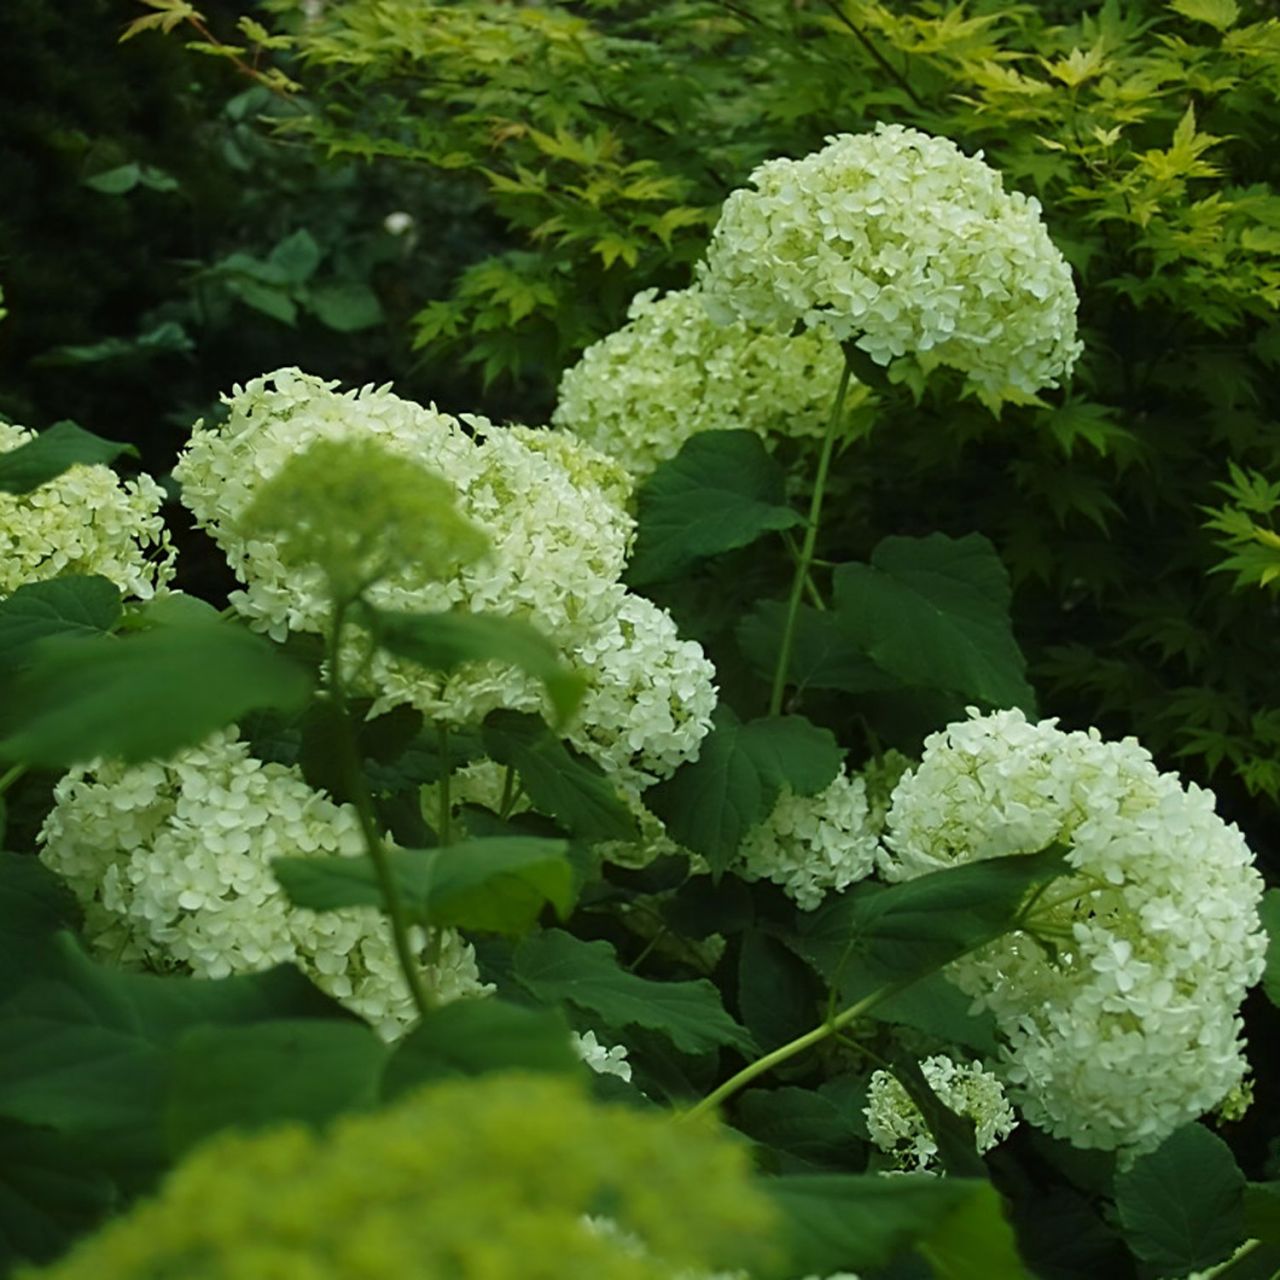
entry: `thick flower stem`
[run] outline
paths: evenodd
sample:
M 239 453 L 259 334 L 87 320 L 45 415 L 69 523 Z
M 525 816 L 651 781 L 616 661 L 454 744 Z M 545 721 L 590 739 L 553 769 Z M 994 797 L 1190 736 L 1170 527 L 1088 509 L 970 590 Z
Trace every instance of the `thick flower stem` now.
M 786 620 L 781 640 L 769 706 L 769 715 L 779 715 L 782 709 L 790 665 L 794 632 L 801 602 L 814 558 L 826 485 L 835 443 L 843 417 L 844 404 L 852 372 L 850 360 L 847 355 L 829 422 L 822 444 L 804 539 L 796 565 Z
M 426 1016 L 436 1004 L 425 984 L 409 938 L 410 926 L 392 871 L 373 807 L 372 799 L 363 771 L 347 704 L 341 669 L 341 636 L 349 603 L 339 603 L 335 609 L 330 632 L 327 657 L 327 687 L 335 712 L 335 736 L 342 779 L 356 811 L 367 853 L 374 867 L 392 933 L 393 943 L 406 984 L 420 1016 Z

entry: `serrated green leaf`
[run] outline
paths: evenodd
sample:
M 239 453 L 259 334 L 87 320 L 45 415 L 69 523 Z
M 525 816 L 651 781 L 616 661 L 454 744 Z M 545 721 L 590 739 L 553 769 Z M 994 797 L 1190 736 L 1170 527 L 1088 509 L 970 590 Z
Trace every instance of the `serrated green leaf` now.
M 395 613 L 366 606 L 361 614 L 379 644 L 398 655 L 448 675 L 470 662 L 494 661 L 514 666 L 542 682 L 559 722 L 565 721 L 576 708 L 586 685 L 583 677 L 565 666 L 555 646 L 537 628 L 521 620 L 492 614 L 452 612 L 421 614 Z
M 283 279 L 294 285 L 300 285 L 306 282 L 317 268 L 322 257 L 322 251 L 309 231 L 303 227 L 274 246 L 267 260 L 270 265 L 278 270 Z
M 1162 1275 L 1179 1276 L 1214 1265 L 1229 1257 L 1245 1238 L 1243 1199 L 1245 1180 L 1227 1144 L 1199 1124 L 1189 1124 L 1169 1136 L 1157 1150 L 1139 1158 L 1131 1167 L 1118 1173 L 1115 1182 L 1116 1206 L 1128 1245 L 1137 1257 L 1159 1268 Z
M 863 1144 L 869 1140 L 864 1113 L 866 1102 L 866 1082 L 845 1075 L 826 1082 L 818 1089 L 787 1087 L 769 1090 L 753 1088 L 741 1094 L 734 1105 L 734 1125 L 758 1142 L 817 1164 L 857 1167 L 863 1156 Z
M 434 850 L 387 850 L 387 857 L 406 912 L 419 924 L 515 935 L 527 931 L 549 903 L 563 919 L 573 907 L 574 879 L 566 841 L 517 836 L 504 836 L 472 840 Z M 323 857 L 287 857 L 273 860 L 272 870 L 295 905 L 322 912 L 354 906 L 383 907 L 384 899 L 374 866 L 368 858 Z
M 344 333 L 361 331 L 381 323 L 385 318 L 381 304 L 376 293 L 368 285 L 353 282 L 316 285 L 307 292 L 306 305 L 324 325 L 333 330 Z
M 552 1004 L 565 1000 L 599 1017 L 607 1026 L 620 1029 L 635 1025 L 662 1033 L 681 1051 L 697 1055 L 727 1044 L 749 1055 L 756 1050 L 749 1034 L 726 1013 L 717 988 L 707 980 L 663 982 L 642 978 L 621 968 L 609 943 L 583 941 L 564 931 L 555 929 L 534 933 L 520 943 L 515 954 L 514 973 L 521 985 L 538 999 Z
M 23 660 L 22 651 L 39 641 L 55 636 L 99 637 L 109 633 L 117 626 L 122 615 L 121 592 L 112 582 L 95 575 L 61 577 L 23 585 L 0 603 L 0 659 L 11 668 Z
M 703 740 L 698 759 L 646 793 L 646 803 L 665 823 L 673 839 L 708 858 L 713 874 L 722 874 L 731 864 L 748 830 L 767 819 L 785 785 L 801 795 L 814 795 L 829 785 L 839 771 L 843 753 L 832 734 L 799 716 L 769 716 L 743 724 L 723 705 L 716 713 L 714 730 Z
M 572 834 L 584 840 L 634 840 L 639 838 L 635 819 L 598 766 L 567 748 L 537 716 L 500 710 L 489 715 L 484 722 L 483 737 L 489 756 L 499 763 L 515 767 L 530 801 L 541 811 L 554 817 Z
M 879 667 L 898 676 L 904 684 L 945 690 L 997 707 L 1020 707 L 1034 712 L 1035 696 L 1025 678 L 1025 660 L 1013 635 L 1009 616 L 1010 590 L 1007 572 L 987 538 L 973 534 L 955 540 L 940 533 L 921 538 L 886 537 L 873 551 L 870 564 L 843 564 L 835 572 L 835 595 L 843 626 Z
M 16 680 L 7 722 L 14 727 L 0 744 L 6 758 L 50 766 L 67 766 L 103 755 L 133 762 L 162 757 L 196 743 L 250 709 L 268 706 L 292 711 L 304 704 L 311 686 L 309 675 L 266 641 L 231 624 L 220 622 L 163 626 L 123 638 L 52 638 L 34 648 L 30 665 Z
M 640 584 L 670 579 L 699 559 L 746 546 L 765 533 L 804 524 L 803 518 L 785 503 L 785 476 L 779 465 L 770 458 L 756 434 L 745 431 L 709 431 L 691 437 L 676 457 L 659 465 L 637 494 L 638 522 L 636 545 L 627 575 L 631 583 Z
M 429 1011 L 394 1049 L 382 1078 L 382 1097 L 389 1100 L 425 1082 L 452 1077 L 477 1075 L 492 1071 L 519 1070 L 571 1074 L 581 1072 L 583 1065 L 571 1047 L 570 1028 L 559 1011 L 529 1008 L 493 998 L 478 1000 L 458 1000 Z
M 1239 7 L 1235 0 L 1170 0 L 1169 8 L 1180 15 L 1192 20 L 1210 25 L 1220 32 L 1224 31 L 1235 25 L 1239 17 Z
M 18 495 L 25 494 L 52 480 L 75 465 L 108 464 L 121 455 L 138 456 L 137 450 L 131 445 L 102 439 L 69 421 L 61 421 L 41 432 L 33 439 L 14 449 L 0 455 L 0 491 Z

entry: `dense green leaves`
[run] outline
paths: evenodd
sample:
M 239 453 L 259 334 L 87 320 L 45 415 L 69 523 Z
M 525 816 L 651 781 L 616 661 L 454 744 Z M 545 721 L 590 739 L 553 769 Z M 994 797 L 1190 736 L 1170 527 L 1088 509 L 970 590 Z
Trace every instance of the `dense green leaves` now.
M 824 789 L 837 775 L 843 754 L 831 733 L 798 716 L 773 716 L 742 723 L 723 705 L 716 711 L 714 729 L 702 743 L 698 760 L 681 768 L 674 777 L 647 792 L 646 803 L 664 820 L 671 835 L 682 844 L 706 857 L 715 875 L 727 870 L 749 829 L 768 818 L 784 786 L 802 795 L 813 795 Z
M 25 494 L 54 479 L 74 465 L 108 464 L 123 454 L 138 456 L 138 451 L 130 444 L 105 440 L 66 420 L 53 425 L 26 443 L 0 456 L 0 491 L 18 495 Z
M 835 573 L 835 592 L 841 627 L 880 668 L 899 677 L 904 684 L 940 688 L 997 707 L 1019 706 L 1034 711 L 1035 697 L 1025 678 L 1025 661 L 1014 638 L 1009 620 L 1010 590 L 1007 573 L 989 540 L 975 533 L 955 540 L 940 533 L 921 538 L 886 537 L 873 551 L 870 564 L 843 563 Z
M 521 836 L 504 836 L 472 840 L 432 850 L 388 850 L 386 856 L 405 910 L 422 925 L 464 928 L 515 935 L 529 929 L 548 903 L 562 917 L 568 914 L 573 898 L 573 875 L 565 841 Z M 371 859 L 290 857 L 275 859 L 272 868 L 294 904 L 314 910 L 329 911 L 354 906 L 382 906 L 385 900 Z
M 783 471 L 766 452 L 758 436 L 746 431 L 707 431 L 691 437 L 676 457 L 660 465 L 638 493 L 639 523 L 636 548 L 628 571 L 631 582 L 639 584 L 669 579 L 698 559 L 746 546 L 765 533 L 790 528 L 803 523 L 802 517 L 785 503 Z
M 1127 1243 L 1138 1257 L 1158 1268 L 1163 1275 L 1178 1276 L 1208 1267 L 1227 1258 L 1244 1239 L 1243 1195 L 1246 1183 L 1227 1144 L 1203 1127 L 1192 1123 L 1174 1132 L 1157 1150 L 1142 1157 L 1115 1178 L 1116 1203 Z
M 642 978 L 621 967 L 609 943 L 583 941 L 562 930 L 551 929 L 525 938 L 516 951 L 514 973 L 521 985 L 538 999 L 551 1003 L 566 1001 L 599 1017 L 605 1025 L 621 1029 L 636 1026 L 659 1031 L 682 1051 L 696 1055 L 726 1044 L 748 1054 L 755 1048 L 748 1033 L 726 1013 L 715 985 L 705 980 L 664 982 Z
M 49 766 L 68 765 L 99 756 L 115 756 L 131 762 L 160 757 L 196 743 L 250 709 L 268 707 L 292 710 L 303 704 L 311 684 L 307 674 L 261 638 L 227 623 L 194 621 L 160 627 L 122 639 L 57 637 L 44 643 L 17 684 L 8 720 L 11 730 L 0 746 L 6 757 Z

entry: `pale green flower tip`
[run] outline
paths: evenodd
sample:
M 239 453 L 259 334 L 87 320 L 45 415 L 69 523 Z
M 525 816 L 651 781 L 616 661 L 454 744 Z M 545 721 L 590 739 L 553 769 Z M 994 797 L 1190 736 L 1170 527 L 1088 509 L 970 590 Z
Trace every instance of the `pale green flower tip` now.
M 456 509 L 456 493 L 448 482 L 410 458 L 389 451 L 374 439 L 317 439 L 286 462 L 276 474 L 264 482 L 240 518 L 238 532 L 245 540 L 272 539 L 281 563 L 300 570 L 316 566 L 325 574 L 336 597 L 350 596 L 409 567 L 428 580 L 444 581 L 462 565 L 479 559 L 490 547 L 487 536 Z

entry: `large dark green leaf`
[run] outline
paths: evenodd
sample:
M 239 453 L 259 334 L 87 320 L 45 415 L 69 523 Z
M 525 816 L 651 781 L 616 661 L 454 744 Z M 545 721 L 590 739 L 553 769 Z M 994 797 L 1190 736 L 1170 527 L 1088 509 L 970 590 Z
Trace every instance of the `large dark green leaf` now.
M 549 903 L 563 919 L 572 909 L 575 880 L 566 841 L 522 836 L 503 836 L 471 840 L 435 850 L 389 850 L 387 855 L 403 906 L 421 924 L 507 934 L 521 934 L 531 927 Z M 326 857 L 287 857 L 274 860 L 272 868 L 293 904 L 321 912 L 355 906 L 383 906 L 383 896 L 372 861 L 366 858 Z
M 663 1033 L 679 1050 L 696 1055 L 726 1044 L 751 1054 L 755 1047 L 748 1033 L 725 1012 L 718 989 L 707 980 L 663 982 L 642 978 L 621 967 L 609 943 L 583 941 L 562 930 L 551 929 L 530 935 L 517 947 L 514 970 L 517 980 L 538 999 L 550 1003 L 567 1001 L 598 1016 L 606 1025 L 620 1029 L 635 1025 Z
M 23 660 L 21 652 L 38 641 L 55 636 L 99 637 L 113 630 L 120 620 L 122 612 L 120 592 L 109 580 L 98 576 L 67 576 L 21 586 L 0 604 L 0 660 L 7 668 Z
M 171 1057 L 166 1127 L 172 1149 L 178 1154 L 223 1128 L 257 1128 L 295 1119 L 318 1125 L 345 1111 L 373 1106 L 377 1101 L 379 1081 L 390 1051 L 368 1026 L 355 1020 L 310 1018 L 262 1021 L 245 1026 L 194 1026 L 177 1039 Z
M 646 793 L 646 803 L 664 821 L 671 836 L 686 847 L 704 855 L 716 876 L 728 869 L 749 829 L 769 818 L 784 785 L 803 795 L 814 795 L 832 782 L 840 767 L 842 752 L 832 734 L 799 716 L 774 716 L 741 723 L 726 706 L 717 710 L 713 731 L 703 741 L 698 759 Z
M 0 455 L 0 491 L 18 495 L 27 493 L 54 479 L 73 466 L 81 464 L 107 464 L 124 453 L 137 458 L 138 450 L 129 444 L 105 440 L 67 420 L 55 424 L 17 448 Z
M 528 1008 L 495 998 L 456 1001 L 430 1011 L 394 1049 L 385 1071 L 381 1087 L 384 1098 L 393 1098 L 423 1082 L 449 1077 L 477 1075 L 492 1071 L 521 1070 L 560 1073 L 581 1072 L 582 1064 L 570 1045 L 570 1028 L 557 1010 Z
M 0 856 L 0 992 L 11 993 L 27 976 L 37 973 L 55 933 L 77 924 L 79 917 L 79 908 L 71 892 L 59 878 L 34 856 L 2 852 Z
M 870 1271 L 883 1267 L 914 1246 L 928 1258 L 935 1275 L 949 1280 L 1028 1280 L 996 1193 L 986 1181 L 907 1174 L 891 1178 L 874 1175 L 807 1175 L 769 1179 L 761 1186 L 782 1212 L 792 1264 L 787 1277 L 810 1272 L 820 1275 L 849 1270 Z
M 708 431 L 692 436 L 676 457 L 659 465 L 637 494 L 638 526 L 636 545 L 628 573 L 629 581 L 639 584 L 670 579 L 698 559 L 746 546 L 765 533 L 804 524 L 803 518 L 785 503 L 785 475 L 755 434 L 745 431 Z
M 817 1164 L 861 1168 L 868 1134 L 863 1110 L 866 1104 L 866 1082 L 844 1076 L 825 1082 L 819 1089 L 791 1087 L 746 1090 L 733 1105 L 735 1125 L 759 1143 Z
M 556 818 L 569 832 L 583 840 L 636 840 L 638 833 L 634 818 L 598 765 L 568 748 L 537 716 L 507 711 L 495 711 L 484 720 L 484 741 L 490 756 L 499 763 L 515 767 L 527 795 L 537 809 Z
M 100 755 L 134 762 L 168 755 L 194 744 L 251 709 L 265 706 L 291 710 L 305 702 L 311 683 L 307 673 L 258 636 L 225 622 L 193 623 L 158 627 L 127 638 L 56 638 L 43 643 L 16 684 L 8 723 L 15 726 L 0 745 L 5 757 L 48 766 L 71 765 Z
M 585 685 L 583 677 L 563 665 L 556 647 L 536 628 L 522 620 L 488 614 L 451 612 L 424 614 L 396 613 L 365 607 L 361 614 L 380 645 L 427 668 L 449 675 L 467 663 L 494 661 L 519 668 L 542 682 L 560 723 L 567 719 L 579 704 Z
M 1115 1180 L 1116 1205 L 1127 1243 L 1136 1256 L 1158 1268 L 1161 1276 L 1178 1276 L 1215 1265 L 1228 1257 L 1245 1239 L 1244 1205 L 1245 1179 L 1226 1143 L 1199 1124 L 1189 1124 L 1169 1136 L 1157 1150 L 1139 1158 L 1131 1167 L 1118 1173 Z
M 1025 678 L 1025 660 L 1014 638 L 1009 617 L 1010 589 L 1007 572 L 988 539 L 974 533 L 955 540 L 937 532 L 922 538 L 889 537 L 878 543 L 868 564 L 843 564 L 835 572 L 835 597 L 842 627 L 877 666 L 899 678 L 903 684 L 946 690 L 997 707 L 1019 706 L 1033 712 L 1035 697 Z

